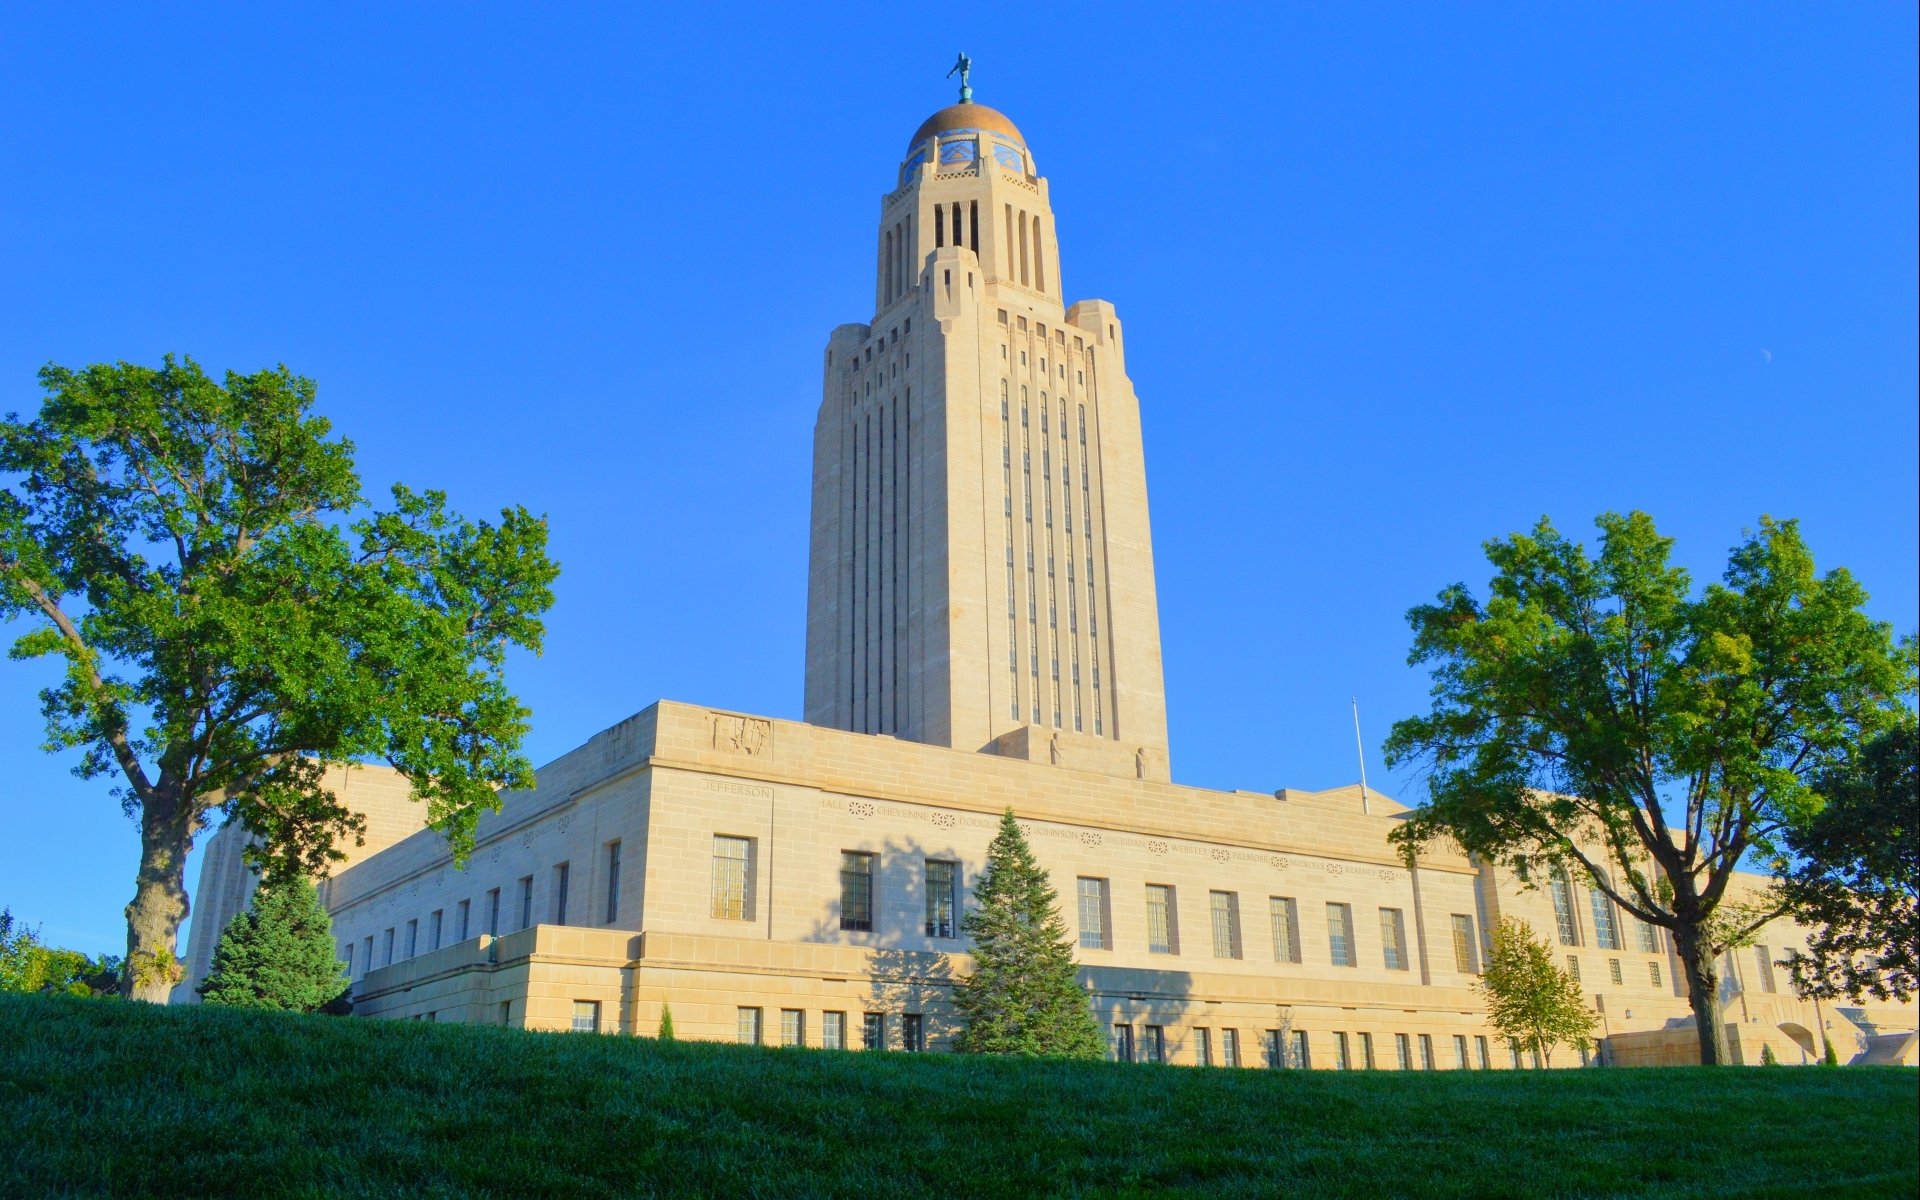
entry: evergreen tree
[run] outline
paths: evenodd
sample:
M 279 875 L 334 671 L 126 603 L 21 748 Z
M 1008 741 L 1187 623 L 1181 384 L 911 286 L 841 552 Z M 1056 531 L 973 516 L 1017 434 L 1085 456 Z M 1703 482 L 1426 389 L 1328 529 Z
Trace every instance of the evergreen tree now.
M 675 1040 L 674 1026 L 670 1006 L 663 1004 L 662 1013 L 658 1031 L 658 1040 L 665 1041 L 671 1041 Z
M 1057 896 L 1009 808 L 989 848 L 987 870 L 976 890 L 977 907 L 966 915 L 961 925 L 973 943 L 975 971 L 954 988 L 953 999 L 963 1025 L 955 1047 L 963 1052 L 1096 1059 L 1103 1057 L 1104 1045 L 1087 996 L 1079 984 L 1067 927 L 1056 908 Z
M 198 990 L 206 1002 L 237 1007 L 301 1012 L 336 1011 L 348 985 L 343 962 L 338 958 L 331 923 L 313 885 L 302 877 L 290 877 L 263 883 L 249 910 L 236 916 L 224 932 L 215 951 L 210 972 Z
M 1544 941 L 1534 938 L 1525 924 L 1507 917 L 1495 926 L 1484 972 L 1476 985 L 1487 1001 L 1489 1022 L 1506 1037 L 1537 1053 L 1550 1065 L 1553 1045 L 1564 1042 L 1581 1048 L 1587 1045 L 1596 1020 L 1578 983 L 1554 961 L 1553 949 Z

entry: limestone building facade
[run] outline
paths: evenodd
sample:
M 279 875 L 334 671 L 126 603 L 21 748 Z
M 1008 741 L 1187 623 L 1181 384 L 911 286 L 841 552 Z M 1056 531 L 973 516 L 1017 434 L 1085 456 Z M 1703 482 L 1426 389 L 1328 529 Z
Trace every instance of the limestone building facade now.
M 1688 1015 L 1678 963 L 1661 931 L 1636 924 L 1571 879 L 1538 890 L 1438 848 L 1409 870 L 1388 845 L 1405 809 L 1375 791 L 1213 791 L 1171 781 L 1139 402 L 1126 372 L 1122 324 L 1108 302 L 1067 300 L 1048 184 L 1017 126 L 995 110 L 963 99 L 920 124 L 880 203 L 874 316 L 829 335 L 815 439 L 803 723 L 662 700 L 537 771 L 537 785 L 481 820 L 470 861 L 456 866 L 438 834 L 394 816 L 404 781 L 358 787 L 396 837 L 321 883 L 362 1015 L 651 1035 L 670 1007 L 679 1036 L 848 1049 L 940 1050 L 953 1037 L 949 985 L 970 968 L 960 925 L 1001 811 L 1018 814 L 1076 932 L 1083 981 L 1117 1058 L 1226 1066 L 1509 1069 L 1524 1064 L 1496 1036 L 1472 987 L 1494 919 L 1515 914 L 1556 939 L 1591 991 L 1609 1034 L 1657 1034 Z M 1911 1025 L 1911 1013 L 1822 1012 L 1792 996 L 1775 961 L 1804 938 L 1783 920 L 1728 975 L 1740 998 L 1736 1053 L 1798 1061 L 1823 1027 L 1849 1055 L 1882 1025 Z M 245 891 L 231 847 L 207 859 L 192 958 Z

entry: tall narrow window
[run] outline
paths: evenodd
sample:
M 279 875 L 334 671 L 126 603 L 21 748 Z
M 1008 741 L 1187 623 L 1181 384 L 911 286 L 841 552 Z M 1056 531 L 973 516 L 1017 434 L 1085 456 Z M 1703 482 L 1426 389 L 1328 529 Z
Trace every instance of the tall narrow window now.
M 607 844 L 606 850 L 607 868 L 607 886 L 604 922 L 611 926 L 618 920 L 620 891 L 621 843 L 618 839 Z
M 1381 908 L 1379 915 L 1385 967 L 1391 970 L 1408 970 L 1409 966 L 1405 944 L 1403 911 L 1398 909 Z
M 1040 220 L 1037 214 L 1032 222 L 1032 234 L 1034 246 L 1035 274 L 1035 285 L 1038 290 L 1044 293 L 1046 289 L 1045 264 Z
M 1761 991 L 1765 993 L 1775 993 L 1777 989 L 1774 974 L 1774 967 L 1769 947 L 1762 945 L 1755 945 L 1755 951 L 1758 977 Z
M 1328 903 L 1327 910 L 1331 963 L 1336 966 L 1351 967 L 1357 965 L 1354 951 L 1351 906 L 1341 903 Z
M 469 939 L 470 931 L 471 901 L 463 898 L 457 905 L 457 917 L 458 941 L 463 942 Z
M 1606 950 L 1616 950 L 1621 949 L 1611 903 L 1601 889 L 1590 889 L 1590 904 L 1593 916 L 1595 940 L 1598 948 Z
M 1134 1030 L 1130 1024 L 1119 1023 L 1112 1026 L 1110 1034 L 1109 1053 L 1110 1060 L 1115 1062 L 1130 1063 L 1134 1061 Z
M 395 961 L 396 940 L 394 928 L 390 927 L 384 932 L 384 956 L 386 965 L 392 966 Z
M 1221 1060 L 1223 1065 L 1230 1068 L 1237 1068 L 1241 1065 L 1238 1029 L 1222 1029 L 1220 1033 L 1221 1043 Z
M 559 863 L 554 869 L 554 924 L 565 926 L 568 922 L 570 879 L 570 863 Z
M 1030 284 L 1028 232 L 1028 215 L 1024 210 L 1019 213 L 1019 251 L 1020 281 L 1023 286 Z
M 926 935 L 933 938 L 950 939 L 956 936 L 955 922 L 956 864 L 950 861 L 928 860 L 925 865 L 926 877 Z
M 846 1048 L 845 1035 L 846 1013 L 837 1011 L 822 1012 L 821 1041 L 823 1049 L 842 1050 Z
M 1287 1055 L 1283 1039 L 1283 1031 L 1278 1029 L 1267 1029 L 1264 1034 L 1263 1052 L 1266 1066 L 1270 1069 L 1283 1069 L 1288 1066 Z
M 1284 897 L 1270 897 L 1270 915 L 1272 926 L 1274 957 L 1277 962 L 1300 963 L 1301 958 L 1297 906 L 1295 899 Z
M 724 835 L 714 835 L 712 850 L 712 877 L 711 914 L 714 918 L 734 920 L 751 920 L 749 893 L 751 839 Z
M 1609 976 L 1613 985 L 1618 986 L 1623 985 L 1623 976 L 1621 960 L 1612 957 L 1609 961 Z
M 1488 1039 L 1484 1036 L 1476 1035 L 1475 1042 L 1479 1070 L 1492 1070 Z
M 944 246 L 945 229 L 944 206 L 935 205 L 935 244 L 937 248 Z
M 886 1047 L 886 1021 L 885 1014 L 880 1012 L 868 1012 L 863 1014 L 863 1048 L 870 1051 L 884 1051 Z
M 1209 896 L 1213 953 L 1216 958 L 1231 958 L 1236 959 L 1241 957 L 1237 894 L 1223 891 L 1212 891 Z
M 1474 934 L 1473 922 L 1469 916 L 1461 914 L 1454 914 L 1450 917 L 1456 970 L 1463 974 L 1475 973 Z
M 923 1013 L 904 1013 L 902 1017 L 902 1047 L 906 1052 L 920 1052 L 925 1050 Z
M 1350 1070 L 1352 1066 L 1350 1054 L 1348 1033 L 1344 1032 L 1335 1032 L 1335 1065 L 1338 1070 Z
M 489 890 L 487 894 L 488 905 L 487 932 L 489 936 L 498 936 L 500 932 L 501 902 L 501 892 L 499 888 Z
M 1573 955 L 1567 955 L 1567 971 L 1572 980 L 1577 983 L 1581 980 L 1579 961 L 1577 957 Z
M 786 1047 L 805 1047 L 805 1014 L 803 1010 L 783 1009 L 781 1013 L 781 1046 Z
M 742 1044 L 758 1045 L 762 1043 L 762 1026 L 763 1010 L 757 1007 L 738 1007 L 737 1012 L 737 1041 Z
M 845 931 L 871 932 L 873 927 L 873 879 L 875 854 L 861 852 L 843 851 L 841 857 L 841 905 L 840 928 Z
M 979 235 L 979 206 L 977 201 L 970 201 L 969 212 L 969 245 L 977 254 L 980 248 Z
M 1156 1025 L 1147 1025 L 1142 1028 L 1141 1048 L 1143 1061 L 1151 1063 L 1164 1063 L 1166 1059 L 1164 1026 Z
M 1360 1058 L 1359 1065 L 1366 1070 L 1372 1070 L 1376 1067 L 1372 1034 L 1367 1032 L 1360 1032 L 1358 1036 L 1360 1051 Z
M 1206 1028 L 1196 1028 L 1194 1032 L 1195 1046 L 1195 1061 L 1198 1066 L 1209 1067 L 1214 1065 L 1211 1030 Z
M 1453 1035 L 1452 1039 L 1454 1047 L 1456 1069 L 1465 1070 L 1470 1069 L 1470 1064 L 1468 1059 L 1467 1040 L 1465 1035 Z
M 1011 282 L 1015 268 L 1014 255 L 1015 249 L 1013 209 L 1008 203 L 1005 207 L 1005 217 L 1006 235 L 1003 243 L 1007 257 L 1006 262 L 1006 276 Z
M 1079 925 L 1079 943 L 1082 948 L 1103 950 L 1111 948 L 1109 922 L 1108 881 L 1100 878 L 1079 877 L 1077 881 L 1077 893 Z
M 1557 933 L 1561 944 L 1571 946 L 1580 945 L 1574 915 L 1570 881 L 1564 866 L 1555 866 L 1550 874 L 1549 887 L 1555 912 Z
M 1292 1033 L 1292 1057 L 1293 1065 L 1302 1069 L 1311 1069 L 1310 1047 L 1308 1033 L 1303 1030 L 1297 1030 Z
M 418 919 L 411 919 L 407 922 L 406 931 L 406 956 L 410 959 L 418 954 Z
M 375 967 L 374 960 L 374 939 L 373 935 L 368 935 L 363 941 L 362 966 L 362 973 L 363 977 Z
M 1409 1034 L 1401 1033 L 1394 1034 L 1397 1066 L 1399 1070 L 1406 1071 L 1412 1069 Z
M 964 240 L 962 234 L 961 211 L 960 205 L 957 201 L 952 204 L 952 239 L 955 246 L 959 247 L 964 245 Z
M 1176 954 L 1178 950 L 1174 889 L 1170 886 L 1151 884 L 1146 886 L 1148 940 L 1148 952 L 1158 954 Z
M 1650 923 L 1636 920 L 1639 951 L 1645 953 L 1660 953 L 1659 937 L 1656 927 Z
M 1435 1069 L 1435 1062 L 1431 1035 L 1425 1033 L 1418 1035 L 1422 1070 L 1431 1071 Z
M 1658 962 L 1648 962 L 1650 986 L 1658 988 L 1663 986 L 1660 965 Z
M 520 879 L 520 900 L 519 927 L 524 929 L 533 927 L 533 876 L 529 875 Z
M 443 910 L 435 910 L 430 914 L 429 923 L 429 950 L 436 951 L 441 947 L 443 934 L 444 914 Z

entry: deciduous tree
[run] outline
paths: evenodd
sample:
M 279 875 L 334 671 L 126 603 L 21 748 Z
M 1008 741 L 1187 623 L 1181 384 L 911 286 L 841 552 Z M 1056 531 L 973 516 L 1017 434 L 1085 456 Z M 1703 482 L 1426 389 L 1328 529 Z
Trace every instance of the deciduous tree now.
M 1506 1037 L 1535 1052 L 1550 1065 L 1553 1046 L 1565 1043 L 1579 1049 L 1589 1044 L 1596 1019 L 1578 983 L 1556 963 L 1552 947 L 1520 921 L 1505 917 L 1495 925 L 1484 970 L 1475 985 L 1487 1001 L 1489 1022 Z
M 1818 789 L 1826 804 L 1810 820 L 1789 830 L 1787 840 L 1795 858 L 1784 879 L 1783 892 L 1798 918 L 1813 928 L 1806 953 L 1790 950 L 1787 963 L 1802 994 L 1831 999 L 1843 997 L 1905 1000 L 1920 989 L 1920 725 L 1909 718 L 1821 777 Z
M 975 890 L 977 907 L 966 915 L 961 925 L 971 940 L 976 969 L 952 991 L 963 1026 L 955 1046 L 963 1052 L 1098 1059 L 1105 1051 L 1086 992 L 1080 987 L 1067 928 L 1057 908 L 1057 896 L 1044 869 L 1038 864 L 1010 808 L 989 847 L 986 871 Z
M 370 508 L 352 464 L 353 447 L 313 412 L 314 384 L 281 368 L 211 381 L 190 358 L 152 368 L 129 364 L 44 368 L 39 416 L 0 420 L 0 618 L 26 623 L 12 656 L 57 660 L 62 676 L 42 693 L 49 750 L 80 749 L 79 775 L 115 778 L 118 799 L 140 828 L 140 858 L 128 919 L 127 989 L 137 997 L 163 1001 L 177 976 L 176 933 L 187 912 L 185 857 L 216 808 L 258 834 L 257 863 L 318 874 L 358 822 L 321 783 L 327 764 L 381 759 L 401 771 L 462 859 L 479 813 L 497 808 L 496 789 L 526 785 L 532 772 L 519 750 L 528 714 L 507 689 L 502 672 L 510 648 L 539 649 L 554 576 L 542 520 L 510 507 L 496 524 L 466 521 L 448 510 L 444 494 L 393 487 L 388 507 Z
M 1914 680 L 1914 650 L 1861 610 L 1867 594 L 1843 568 L 1820 576 L 1794 522 L 1768 520 L 1733 552 L 1722 581 L 1697 594 L 1647 514 L 1602 515 L 1597 557 L 1543 521 L 1532 531 L 1485 544 L 1495 574 L 1484 604 L 1458 583 L 1408 615 L 1416 635 L 1410 661 L 1433 665 L 1432 712 L 1396 723 L 1386 747 L 1390 763 L 1428 766 L 1430 798 L 1394 835 L 1408 854 L 1429 838 L 1448 837 L 1473 854 L 1530 876 L 1556 863 L 1576 864 L 1608 897 L 1637 918 L 1671 930 L 1698 1028 L 1703 1064 L 1725 1060 L 1715 954 L 1785 908 L 1781 902 L 1758 907 L 1739 922 L 1715 921 L 1737 867 L 1750 855 L 1777 862 L 1785 831 L 1820 808 L 1817 776 L 1896 720 Z

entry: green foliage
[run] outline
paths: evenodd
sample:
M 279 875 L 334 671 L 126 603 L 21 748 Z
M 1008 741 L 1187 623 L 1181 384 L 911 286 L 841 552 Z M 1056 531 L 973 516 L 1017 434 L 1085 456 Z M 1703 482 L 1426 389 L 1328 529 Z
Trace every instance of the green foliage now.
M 1759 530 L 1733 549 L 1723 580 L 1698 595 L 1646 513 L 1601 515 L 1597 558 L 1542 520 L 1533 531 L 1485 544 L 1495 574 L 1484 604 L 1458 583 L 1408 614 L 1415 636 L 1410 661 L 1432 665 L 1432 711 L 1397 723 L 1385 747 L 1390 764 L 1429 766 L 1430 799 L 1393 836 L 1408 856 L 1429 839 L 1444 838 L 1526 877 L 1555 863 L 1571 863 L 1634 917 L 1673 930 L 1708 1063 L 1721 1060 L 1715 954 L 1785 908 L 1778 899 L 1733 921 L 1714 921 L 1736 868 L 1751 853 L 1777 861 L 1788 829 L 1820 810 L 1819 773 L 1848 759 L 1861 739 L 1895 724 L 1915 681 L 1915 651 L 1861 611 L 1867 594 L 1844 569 L 1818 575 L 1795 522 L 1762 518 Z
M 549 1036 L 490 1025 L 315 1018 L 204 1006 L 118 1005 L 0 994 L 0 1196 L 187 1198 L 344 1195 L 440 1200 L 474 1197 L 965 1197 L 969 1200 L 1118 1197 L 1224 1200 L 1531 1200 L 1536 1197 L 1605 1197 L 1914 1196 L 1920 1177 L 1920 1139 L 1914 1138 L 1915 1072 L 1894 1068 L 1703 1073 L 1693 1068 L 1525 1071 L 1149 1070 L 1108 1063 L 941 1054 L 769 1052 L 757 1047 L 645 1038 Z
M 498 808 L 497 788 L 526 786 L 532 770 L 519 751 L 528 713 L 506 689 L 502 669 L 510 648 L 538 651 L 557 569 L 547 556 L 545 524 L 521 508 L 504 510 L 499 523 L 469 522 L 448 511 L 444 494 L 393 487 L 387 508 L 369 507 L 352 463 L 353 447 L 313 412 L 314 384 L 281 368 L 211 381 L 192 360 L 167 357 L 158 369 L 125 363 L 41 370 L 45 398 L 37 418 L 0 420 L 0 617 L 23 626 L 12 657 L 58 659 L 64 674 L 41 694 L 49 750 L 79 749 L 82 777 L 112 776 L 120 802 L 140 822 L 142 857 L 128 922 L 135 994 L 163 999 L 178 926 L 186 914 L 183 867 L 194 837 L 218 808 L 259 836 L 249 854 L 268 872 L 320 873 L 360 823 L 321 783 L 326 764 L 381 760 L 404 772 L 459 859 L 468 851 L 479 814 Z
M 348 987 L 344 963 L 338 958 L 330 919 L 313 885 L 299 876 L 285 876 L 258 889 L 248 910 L 233 917 L 216 946 L 209 972 L 197 991 L 208 1004 L 304 1013 L 317 1012 L 337 1000 Z
M 1790 951 L 1787 963 L 1800 993 L 1827 999 L 1876 997 L 1904 1001 L 1920 989 L 1920 724 L 1910 717 L 1822 776 L 1818 790 L 1827 803 L 1809 820 L 1789 830 L 1787 839 L 1797 859 L 1786 874 L 1782 891 L 1798 919 L 1813 928 L 1806 953 Z
M 0 910 L 0 991 L 57 993 L 79 996 L 94 996 L 111 992 L 117 986 L 121 960 L 104 954 L 96 959 L 78 951 L 47 946 L 40 939 L 38 930 L 17 922 L 9 910 Z
M 1821 1061 L 1822 1066 L 1835 1067 L 1839 1065 L 1838 1055 L 1830 1037 L 1823 1034 L 1823 1049 Z
M 1503 1035 L 1551 1063 L 1552 1047 L 1563 1043 L 1582 1049 L 1590 1044 L 1596 1017 L 1588 1007 L 1580 985 L 1556 963 L 1553 948 L 1543 939 L 1535 938 L 1524 922 L 1504 917 L 1494 927 L 1485 969 L 1475 985 L 1487 1001 L 1489 1023 Z
M 962 928 L 971 939 L 975 970 L 953 989 L 953 1000 L 963 1026 L 955 1048 L 972 1053 L 1098 1059 L 1105 1051 L 1087 994 L 1080 987 L 1067 928 L 1057 909 L 1057 895 L 1032 852 L 1010 808 L 988 850 L 987 868 L 975 892 L 977 906 L 963 918 Z
M 657 1038 L 662 1041 L 672 1041 L 676 1039 L 670 1005 L 663 1004 L 661 1018 L 659 1024 Z
M 1763 1043 L 1761 1057 L 1761 1065 L 1766 1066 L 1775 1066 L 1779 1065 L 1778 1059 L 1771 1046 Z

